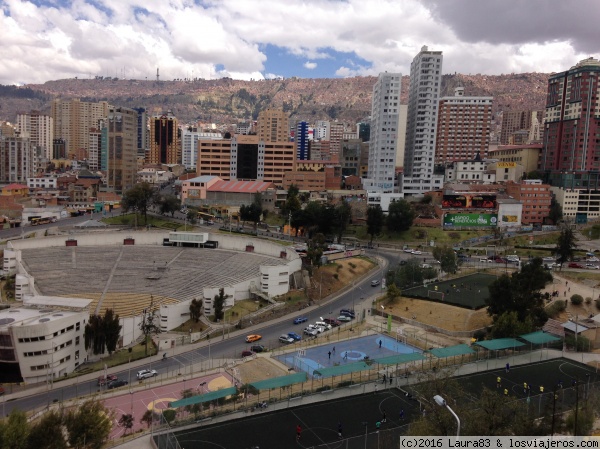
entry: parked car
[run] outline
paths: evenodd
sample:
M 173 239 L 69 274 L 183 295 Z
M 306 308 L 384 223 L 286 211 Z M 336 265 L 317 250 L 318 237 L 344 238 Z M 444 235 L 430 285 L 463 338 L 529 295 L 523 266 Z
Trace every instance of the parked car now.
M 407 248 L 403 250 L 406 254 L 407 253 L 411 254 L 413 251 L 412 249 Z
M 375 279 L 371 281 L 371 286 L 374 287 L 378 286 L 380 284 L 380 280 L 379 279 Z
M 251 356 L 255 354 L 253 351 L 247 350 L 243 350 L 241 354 L 241 357 L 247 357 Z
M 568 264 L 568 268 L 573 268 L 580 269 L 584 268 L 584 266 L 578 263 L 572 262 Z
M 294 332 L 289 332 L 287 335 L 295 341 L 299 341 L 303 338 L 300 335 Z
M 260 353 L 266 351 L 266 347 L 263 345 L 252 345 L 254 346 L 250 346 L 250 350 L 256 353 Z
M 278 338 L 279 342 L 286 344 L 290 344 L 295 342 L 295 340 L 286 334 L 283 334 Z
M 504 258 L 500 257 L 493 260 L 495 261 L 493 262 L 498 263 L 508 263 L 508 260 Z
M 352 320 L 352 317 L 345 315 L 341 315 L 337 317 L 337 320 L 341 322 L 348 322 Z
M 324 320 L 323 321 L 329 324 L 333 327 L 336 327 L 340 325 L 341 323 L 341 322 L 335 319 L 331 318 L 324 318 Z
M 311 336 L 317 336 L 318 332 L 316 329 L 307 327 L 303 331 L 304 334 Z
M 295 324 L 299 324 L 303 323 L 307 321 L 307 318 L 305 317 L 299 317 L 295 319 L 294 319 L 293 323 Z
M 110 389 L 118 388 L 123 386 L 128 385 L 128 382 L 124 380 L 118 380 L 118 379 L 113 381 L 108 384 L 107 388 Z
M 419 250 L 413 250 L 412 253 L 414 255 L 420 255 L 423 253 Z
M 314 324 L 317 326 L 326 328 L 324 329 L 326 330 L 331 330 L 332 326 L 331 325 L 324 321 L 319 321 Z
M 350 315 L 353 319 L 355 315 L 355 311 L 352 309 L 341 309 L 340 312 L 340 314 L 343 314 Z
M 594 257 L 590 257 L 586 260 L 589 262 L 600 262 L 600 259 L 598 257 L 592 256 Z
M 260 335 L 256 334 L 253 334 L 246 336 L 245 341 L 248 343 L 252 343 L 257 341 L 261 339 L 262 338 Z
M 118 379 L 119 378 L 115 375 L 113 374 L 109 374 L 105 377 L 106 376 L 100 376 L 97 381 L 97 385 L 99 386 L 103 386 L 108 383 L 109 383 Z
M 157 371 L 153 369 L 152 370 L 146 369 L 138 371 L 136 376 L 138 380 L 142 380 L 148 378 L 153 377 L 158 375 Z
M 593 264 L 588 263 L 588 264 L 584 265 L 587 267 L 585 268 L 594 269 L 600 269 L 600 266 Z

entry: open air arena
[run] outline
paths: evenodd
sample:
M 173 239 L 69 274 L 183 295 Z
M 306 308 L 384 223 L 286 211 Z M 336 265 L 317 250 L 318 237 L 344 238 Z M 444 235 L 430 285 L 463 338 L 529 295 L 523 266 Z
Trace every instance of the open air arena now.
M 187 307 L 190 300 L 214 297 L 213 291 L 223 288 L 237 300 L 249 298 L 253 293 L 268 299 L 287 292 L 290 276 L 300 269 L 300 260 L 295 251 L 269 241 L 221 234 L 198 234 L 204 241 L 217 242 L 217 248 L 178 246 L 163 246 L 164 239 L 185 238 L 188 233 L 151 232 L 130 232 L 126 235 L 120 232 L 97 233 L 11 241 L 5 256 L 20 275 L 17 284 L 23 295 L 30 294 L 91 299 L 90 313 L 102 314 L 109 307 L 122 317 L 136 317 L 154 301 L 155 308 L 161 306 L 161 324 L 169 319 L 169 329 L 179 324 L 174 317 Z M 170 307 L 175 312 L 165 318 Z M 282 279 L 286 281 L 283 289 Z

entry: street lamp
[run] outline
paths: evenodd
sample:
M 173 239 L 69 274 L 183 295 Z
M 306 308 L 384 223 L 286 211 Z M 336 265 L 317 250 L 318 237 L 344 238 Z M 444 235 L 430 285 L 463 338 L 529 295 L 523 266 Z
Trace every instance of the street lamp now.
M 460 434 L 460 420 L 459 418 L 453 410 L 449 407 L 444 398 L 443 398 L 439 395 L 435 395 L 433 398 L 434 400 L 439 406 L 446 407 L 451 413 L 455 418 L 457 422 L 457 439 L 459 438 Z

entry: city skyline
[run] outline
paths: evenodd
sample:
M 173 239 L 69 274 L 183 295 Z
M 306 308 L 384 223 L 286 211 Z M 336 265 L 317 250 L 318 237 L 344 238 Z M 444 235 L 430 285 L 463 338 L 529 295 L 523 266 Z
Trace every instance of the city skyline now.
M 444 73 L 480 73 L 489 75 L 530 72 L 558 72 L 575 65 L 579 60 L 600 55 L 600 42 L 595 39 L 595 23 L 600 11 L 600 5 L 592 0 L 553 2 L 549 0 L 480 2 L 473 0 L 311 0 L 282 2 L 274 0 L 252 1 L 230 0 L 175 0 L 169 3 L 155 2 L 100 0 L 71 1 L 61 0 L 0 0 L 0 37 L 3 43 L 1 49 L 0 84 L 27 84 L 74 77 L 87 78 L 98 76 L 155 80 L 158 67 L 161 80 L 230 77 L 236 79 L 269 79 L 278 77 L 325 78 L 369 75 L 375 76 L 384 71 L 408 73 L 411 60 L 424 44 L 445 54 Z

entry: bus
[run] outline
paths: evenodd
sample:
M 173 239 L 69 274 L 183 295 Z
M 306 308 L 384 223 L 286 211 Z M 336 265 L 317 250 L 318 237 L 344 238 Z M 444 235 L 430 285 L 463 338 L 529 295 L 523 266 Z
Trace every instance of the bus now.
M 215 215 L 214 215 L 204 212 L 199 211 L 197 214 L 198 218 L 203 220 L 209 224 L 213 224 L 215 219 Z
M 53 217 L 36 217 L 31 220 L 30 224 L 33 226 L 39 225 L 53 223 L 57 220 Z

